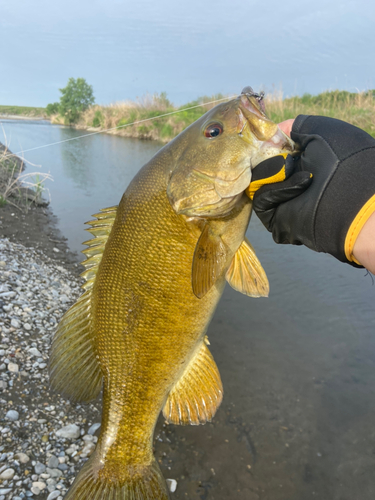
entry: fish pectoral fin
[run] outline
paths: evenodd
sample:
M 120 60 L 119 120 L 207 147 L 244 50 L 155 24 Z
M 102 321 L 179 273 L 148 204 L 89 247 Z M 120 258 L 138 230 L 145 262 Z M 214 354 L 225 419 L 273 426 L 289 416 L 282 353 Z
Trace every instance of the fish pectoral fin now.
M 91 342 L 90 329 L 91 294 L 106 243 L 116 217 L 117 207 L 111 207 L 102 210 L 93 216 L 97 219 L 87 223 L 92 227 L 88 229 L 95 237 L 91 240 L 84 243 L 89 247 L 83 251 L 88 258 L 81 263 L 86 269 L 81 275 L 87 280 L 82 286 L 86 291 L 65 314 L 59 324 L 53 340 L 49 365 L 50 383 L 52 388 L 72 401 L 88 402 L 95 399 L 99 394 L 102 384 L 102 373 Z
M 227 252 L 226 247 L 220 236 L 214 235 L 209 224 L 207 222 L 197 243 L 194 254 L 192 268 L 192 286 L 194 294 L 201 299 L 212 288 L 219 276 L 223 273 L 227 260 Z
M 163 410 L 163 415 L 168 423 L 187 425 L 187 424 L 196 425 L 203 424 L 212 419 L 221 403 L 223 395 L 223 387 L 218 369 L 212 355 L 206 345 L 207 340 L 202 342 L 195 355 L 191 360 L 180 378 L 170 392 Z
M 269 283 L 265 272 L 255 253 L 254 249 L 246 238 L 245 238 L 233 258 L 230 266 L 226 274 L 226 279 L 232 288 L 242 293 L 251 297 L 267 297 L 269 293 Z

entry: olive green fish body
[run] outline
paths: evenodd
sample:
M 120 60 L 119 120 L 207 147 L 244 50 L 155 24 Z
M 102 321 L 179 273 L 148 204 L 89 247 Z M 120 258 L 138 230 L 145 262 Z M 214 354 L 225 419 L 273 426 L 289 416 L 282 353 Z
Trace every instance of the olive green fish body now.
M 166 486 L 152 452 L 153 431 L 161 410 L 169 423 L 198 424 L 211 420 L 222 399 L 222 387 L 219 372 L 207 346 L 206 331 L 227 280 L 233 288 L 251 296 L 268 295 L 268 282 L 251 246 L 244 237 L 251 213 L 251 202 L 244 192 L 250 183 L 252 166 L 273 151 L 286 146 L 287 139 L 275 149 L 274 145 L 278 132 L 262 113 L 253 98 L 240 98 L 213 109 L 160 151 L 135 177 L 124 194 L 119 206 L 101 211 L 90 224 L 95 238 L 87 243 L 85 267 L 86 291 L 62 319 L 53 343 L 50 364 L 51 385 L 74 400 L 89 401 L 97 396 L 103 383 L 103 412 L 101 432 L 95 452 L 84 466 L 65 498 L 72 500 L 149 499 L 162 500 L 168 498 Z M 271 138 L 273 143 L 264 155 L 258 152 Z M 249 118 L 255 113 L 254 124 Z

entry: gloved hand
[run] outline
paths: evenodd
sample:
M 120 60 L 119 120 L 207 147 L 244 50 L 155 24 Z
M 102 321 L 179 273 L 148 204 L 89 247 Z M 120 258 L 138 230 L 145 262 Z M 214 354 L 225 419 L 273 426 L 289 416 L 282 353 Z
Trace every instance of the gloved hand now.
M 271 232 L 276 243 L 304 244 L 315 251 L 329 253 L 341 261 L 355 265 L 352 253 L 355 241 L 364 224 L 375 210 L 375 139 L 362 130 L 343 121 L 325 117 L 300 115 L 295 120 L 292 128 L 291 137 L 302 152 L 299 157 L 293 158 L 289 156 L 284 160 L 282 156 L 272 158 L 261 163 L 253 171 L 249 194 L 253 183 L 255 187 L 267 181 L 272 163 L 285 161 L 285 181 L 266 185 L 255 191 L 253 205 L 255 211 L 267 229 Z

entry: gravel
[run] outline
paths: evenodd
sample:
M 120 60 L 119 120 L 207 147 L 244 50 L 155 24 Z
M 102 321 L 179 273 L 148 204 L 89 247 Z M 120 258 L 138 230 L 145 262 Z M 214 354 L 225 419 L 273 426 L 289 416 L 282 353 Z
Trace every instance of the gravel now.
M 101 411 L 101 401 L 82 406 L 78 404 L 71 406 L 69 401 L 49 389 L 47 366 L 52 338 L 61 317 L 82 292 L 80 285 L 82 280 L 36 249 L 12 243 L 6 239 L 0 239 L 0 463 L 0 500 L 23 500 L 36 497 L 40 500 L 62 500 L 81 467 L 94 451 L 100 429 Z M 170 492 L 175 492 L 177 483 L 174 479 L 167 479 Z M 164 441 L 158 434 L 155 440 Z M 164 429 L 159 435 L 165 435 Z M 164 463 L 160 457 L 159 464 Z
M 74 405 L 49 389 L 47 367 L 50 345 L 56 327 L 62 315 L 75 301 L 81 293 L 80 279 L 38 250 L 9 242 L 5 239 L 0 239 L 0 465 L 0 500 L 22 500 L 36 497 L 40 500 L 62 500 L 82 465 L 94 451 L 100 424 L 100 402 L 84 406 Z

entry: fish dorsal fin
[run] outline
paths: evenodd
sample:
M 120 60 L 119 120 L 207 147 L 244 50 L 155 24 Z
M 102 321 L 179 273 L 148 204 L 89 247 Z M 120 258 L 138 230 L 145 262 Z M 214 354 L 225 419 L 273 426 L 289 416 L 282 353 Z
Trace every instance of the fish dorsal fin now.
M 82 274 L 87 282 L 81 287 L 87 290 L 64 315 L 59 324 L 53 340 L 49 364 L 50 383 L 54 390 L 62 394 L 71 401 L 89 402 L 97 397 L 101 389 L 102 383 L 102 373 L 92 345 L 90 324 L 91 320 L 91 297 L 92 289 L 105 246 L 106 241 L 113 225 L 116 214 L 116 206 L 109 209 L 105 209 L 94 216 L 98 219 L 89 223 L 92 227 L 88 230 L 94 234 L 95 238 L 85 243 L 88 247 L 84 252 L 88 258 L 82 263 L 86 269 Z M 96 232 L 99 227 L 101 232 Z
M 218 278 L 223 272 L 227 259 L 227 254 L 226 247 L 220 236 L 213 234 L 209 223 L 206 224 L 197 243 L 194 254 L 192 269 L 192 286 L 194 294 L 201 299 L 212 287 Z
M 212 419 L 221 403 L 223 395 L 222 383 L 218 369 L 212 355 L 206 345 L 208 342 L 207 337 L 201 344 L 180 378 L 170 392 L 163 410 L 163 414 L 168 423 L 179 424 L 183 425 L 190 424 L 194 425 L 203 424 Z
M 269 293 L 269 283 L 265 272 L 255 253 L 254 249 L 247 239 L 245 238 L 233 258 L 230 266 L 226 274 L 226 279 L 232 288 L 242 293 L 251 297 L 267 297 Z

